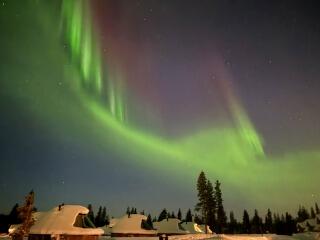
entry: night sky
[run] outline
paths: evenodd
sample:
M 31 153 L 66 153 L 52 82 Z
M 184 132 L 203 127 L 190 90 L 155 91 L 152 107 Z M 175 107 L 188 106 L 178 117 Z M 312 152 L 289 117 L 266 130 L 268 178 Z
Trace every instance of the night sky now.
M 29 191 L 33 188 L 36 194 L 36 205 L 41 211 L 62 203 L 105 205 L 111 215 L 120 216 L 129 205 L 155 214 L 165 207 L 170 210 L 193 208 L 196 202 L 196 179 L 202 169 L 210 180 L 221 180 L 226 211 L 234 210 L 237 215 L 245 208 L 251 211 L 256 208 L 264 213 L 268 207 L 278 211 L 295 211 L 299 204 L 311 205 L 316 201 L 320 202 L 319 184 L 320 180 L 320 60 L 320 5 L 315 1 L 258 1 L 228 0 L 222 1 L 148 0 L 39 1 L 35 0 L 17 1 L 1 0 L 0 5 L 0 62 L 0 153 L 0 212 L 6 212 Z

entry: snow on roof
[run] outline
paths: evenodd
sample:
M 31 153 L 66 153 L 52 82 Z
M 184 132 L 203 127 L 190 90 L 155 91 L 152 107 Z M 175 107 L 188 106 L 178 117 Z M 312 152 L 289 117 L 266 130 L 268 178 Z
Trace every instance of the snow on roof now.
M 33 217 L 36 222 L 41 216 L 44 212 L 33 212 Z
M 119 219 L 115 220 L 113 227 L 112 225 L 111 233 L 132 234 L 156 234 L 156 230 L 148 230 L 141 228 L 141 224 L 142 220 L 147 220 L 147 217 L 143 215 L 139 214 L 131 214 L 129 218 L 128 215 L 126 215 Z
M 182 225 L 181 226 L 187 231 L 192 234 L 197 233 L 204 233 L 198 225 L 199 224 L 197 224 L 193 222 L 184 222 L 180 224 Z
M 175 218 L 167 218 L 169 219 L 165 219 L 159 222 L 154 222 L 153 224 L 154 228 L 156 228 L 159 234 L 186 234 L 189 232 L 185 230 L 180 228 L 179 226 L 180 220 Z
M 77 227 L 73 226 L 75 222 L 78 215 L 81 214 L 86 214 L 90 211 L 88 209 L 82 206 L 76 205 L 65 205 L 60 208 L 60 211 L 58 207 L 57 207 L 47 212 L 43 212 L 42 214 L 39 214 L 38 218 L 35 223 L 30 230 L 30 234 L 55 234 L 78 235 L 103 235 L 103 229 L 93 228 L 85 228 Z

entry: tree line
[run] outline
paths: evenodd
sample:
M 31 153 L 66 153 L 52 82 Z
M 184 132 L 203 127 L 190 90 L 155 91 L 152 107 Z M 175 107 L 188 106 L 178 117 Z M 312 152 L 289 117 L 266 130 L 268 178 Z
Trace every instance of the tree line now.
M 257 234 L 270 233 L 290 235 L 298 231 L 296 224 L 310 218 L 315 218 L 320 212 L 317 202 L 308 212 L 308 209 L 301 205 L 299 206 L 296 218 L 287 212 L 284 214 L 273 212 L 269 209 L 264 217 L 261 217 L 255 208 L 252 218 L 246 209 L 243 212 L 242 218 L 239 222 L 235 217 L 233 211 L 230 211 L 228 218 L 223 205 L 223 200 L 221 188 L 221 183 L 217 180 L 214 187 L 210 180 L 207 179 L 203 170 L 199 175 L 196 186 L 198 193 L 198 202 L 194 209 L 194 215 L 189 207 L 184 217 L 180 208 L 178 209 L 177 214 L 173 211 L 169 211 L 165 208 L 161 211 L 159 215 L 152 218 L 151 214 L 147 214 L 147 220 L 142 223 L 144 229 L 153 229 L 153 222 L 160 221 L 171 218 L 176 218 L 184 222 L 194 222 L 198 224 L 204 224 L 209 226 L 211 230 L 217 233 L 242 234 Z M 28 209 L 27 204 L 21 207 L 17 204 L 15 204 L 9 214 L 0 214 L 0 232 L 8 232 L 10 225 L 23 223 L 24 215 L 22 209 Z M 93 226 L 100 227 L 110 224 L 110 218 L 105 207 L 100 206 L 96 214 L 94 213 L 92 205 L 88 204 L 88 218 Z M 133 214 L 137 214 L 137 208 L 128 206 L 125 213 L 130 217 Z M 35 193 L 31 191 L 28 196 L 33 199 Z M 32 203 L 32 212 L 37 210 Z M 312 226 L 308 226 L 309 231 L 313 230 Z M 140 214 L 145 215 L 144 209 Z
M 204 172 L 202 171 L 199 175 L 197 182 L 198 202 L 195 208 L 196 213 L 194 221 L 198 223 L 208 225 L 212 231 L 217 233 L 242 234 L 255 234 L 272 233 L 286 235 L 291 235 L 299 230 L 296 224 L 310 218 L 315 218 L 317 214 L 320 214 L 320 212 L 317 202 L 315 206 L 310 208 L 310 212 L 303 206 L 299 206 L 296 218 L 287 212 L 285 214 L 273 213 L 268 209 L 264 219 L 259 216 L 258 210 L 254 209 L 254 214 L 251 218 L 247 210 L 243 210 L 242 221 L 237 221 L 232 210 L 230 211 L 229 220 L 224 210 L 221 187 L 221 183 L 217 180 L 214 189 L 211 182 L 206 177 Z M 312 226 L 309 226 L 309 231 L 312 231 Z

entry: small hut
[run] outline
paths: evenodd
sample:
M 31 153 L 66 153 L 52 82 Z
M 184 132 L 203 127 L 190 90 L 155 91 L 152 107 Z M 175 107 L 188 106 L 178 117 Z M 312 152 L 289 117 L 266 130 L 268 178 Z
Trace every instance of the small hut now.
M 75 205 L 61 205 L 47 212 L 42 213 L 37 220 L 30 230 L 28 239 L 31 240 L 73 240 L 96 240 L 103 234 L 103 230 L 96 228 L 86 215 L 88 214 L 89 210 L 83 206 Z
M 150 237 L 155 236 L 158 234 L 157 233 L 152 227 L 147 224 L 147 217 L 143 215 L 139 214 L 129 214 L 131 215 L 126 215 L 120 218 L 110 222 L 110 225 L 108 225 L 108 231 L 112 237 Z

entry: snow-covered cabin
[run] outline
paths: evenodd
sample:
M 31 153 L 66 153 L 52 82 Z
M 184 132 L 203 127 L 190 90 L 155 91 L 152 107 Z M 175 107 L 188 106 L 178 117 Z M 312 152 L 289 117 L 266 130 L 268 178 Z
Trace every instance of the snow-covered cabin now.
M 86 215 L 88 214 L 89 210 L 83 206 L 75 205 L 65 205 L 54 208 L 48 212 L 44 212 L 40 215 L 31 228 L 29 234 L 29 240 L 48 240 L 55 239 L 72 240 L 76 239 L 87 240 L 97 240 L 99 236 L 103 235 L 103 230 L 95 227 Z
M 305 221 L 297 223 L 297 227 L 299 232 L 319 232 L 320 230 L 320 214 L 317 214 L 315 217 L 315 218 L 306 219 Z
M 155 229 L 157 229 L 159 235 L 163 234 L 170 235 L 177 235 L 188 234 L 188 231 L 184 229 L 182 225 L 180 224 L 180 220 L 175 218 L 167 218 L 169 219 L 165 219 L 159 222 L 154 222 L 153 225 Z
M 110 222 L 111 223 L 107 226 L 107 230 L 105 234 L 109 235 L 109 234 L 113 237 L 143 237 L 156 236 L 157 232 L 149 226 L 147 225 L 146 220 L 147 222 L 147 217 L 143 215 L 139 214 L 130 214 L 114 220 Z

